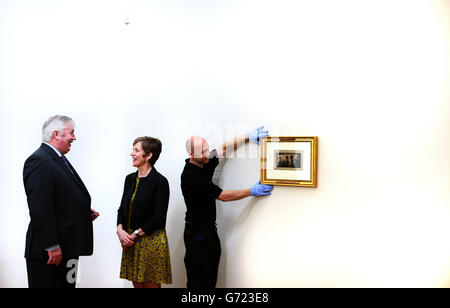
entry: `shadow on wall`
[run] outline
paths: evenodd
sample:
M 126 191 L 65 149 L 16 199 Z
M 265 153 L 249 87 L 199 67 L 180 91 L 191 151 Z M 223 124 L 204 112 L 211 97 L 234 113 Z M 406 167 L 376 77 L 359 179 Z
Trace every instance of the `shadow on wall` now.
M 183 235 L 184 229 L 184 211 L 180 210 L 186 207 L 183 202 L 179 202 L 175 205 L 173 205 L 175 209 L 174 211 L 175 213 L 173 216 L 171 215 L 168 228 L 165 228 L 169 231 L 168 237 L 170 248 L 171 261 L 172 277 L 172 284 L 166 287 L 179 288 L 185 288 L 187 280 L 186 277 L 186 273 L 184 264 L 185 248 Z
M 6 277 L 5 272 L 2 265 L 6 263 L 1 259 L 0 260 L 0 288 L 4 288 L 7 287 L 7 286 L 4 280 L 4 277 Z
M 219 226 L 219 231 L 222 247 L 222 254 L 220 262 L 218 282 L 217 287 L 229 287 L 229 275 L 233 277 L 241 277 L 243 272 L 240 270 L 239 266 L 236 268 L 227 268 L 229 264 L 240 264 L 238 260 L 234 260 L 242 254 L 240 253 L 247 244 L 244 239 L 249 237 L 246 236 L 249 226 L 248 222 L 254 210 L 254 207 L 257 202 L 257 199 L 250 199 L 245 205 L 241 206 L 240 212 L 236 218 L 225 217 L 221 222 L 221 226 Z M 236 285 L 236 281 L 232 287 L 244 287 L 244 285 Z M 237 243 L 233 246 L 228 246 L 225 244 L 230 243 Z M 237 238 L 237 241 L 229 241 L 232 237 Z M 229 230 L 224 232 L 220 232 L 220 230 Z

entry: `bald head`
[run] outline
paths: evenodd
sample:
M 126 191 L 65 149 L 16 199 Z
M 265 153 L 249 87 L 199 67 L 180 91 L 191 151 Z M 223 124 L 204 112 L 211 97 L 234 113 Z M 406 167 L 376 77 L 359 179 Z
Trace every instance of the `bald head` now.
M 186 149 L 188 153 L 193 152 L 195 151 L 192 149 L 201 148 L 202 148 L 204 142 L 206 142 L 207 141 L 203 138 L 199 136 L 192 136 L 186 140 Z
M 186 142 L 186 149 L 191 159 L 193 159 L 199 163 L 207 163 L 209 159 L 210 152 L 209 151 L 209 145 L 206 139 L 203 138 L 199 136 L 191 136 Z

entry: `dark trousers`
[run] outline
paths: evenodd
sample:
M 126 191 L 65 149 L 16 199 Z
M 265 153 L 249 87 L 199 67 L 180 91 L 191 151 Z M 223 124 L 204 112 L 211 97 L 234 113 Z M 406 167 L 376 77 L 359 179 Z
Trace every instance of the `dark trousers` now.
M 54 265 L 48 265 L 46 260 L 38 260 L 26 259 L 27 266 L 28 280 L 29 288 L 76 288 L 76 276 L 77 272 L 78 258 L 62 260 L 58 266 Z
M 184 235 L 184 239 L 186 250 L 186 254 L 184 259 L 187 275 L 187 288 L 193 289 L 194 288 L 210 289 L 216 287 L 219 263 L 221 254 L 221 250 L 220 241 L 215 226 L 211 227 L 194 227 L 191 225 L 186 225 Z

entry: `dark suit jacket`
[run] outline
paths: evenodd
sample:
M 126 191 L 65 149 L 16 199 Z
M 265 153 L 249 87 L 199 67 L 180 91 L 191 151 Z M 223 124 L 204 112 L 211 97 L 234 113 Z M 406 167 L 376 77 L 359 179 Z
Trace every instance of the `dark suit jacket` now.
M 25 258 L 30 259 L 48 259 L 48 254 L 45 249 L 59 244 L 62 251 L 63 257 L 74 257 L 92 255 L 93 251 L 93 230 L 91 212 L 91 198 L 89 193 L 82 181 L 71 165 L 72 172 L 68 169 L 61 157 L 51 148 L 43 143 L 40 148 L 27 159 L 24 166 L 23 177 L 31 221 L 29 225 L 26 240 Z
M 141 228 L 147 235 L 151 235 L 155 231 L 161 229 L 165 229 L 169 198 L 169 184 L 166 178 L 162 175 L 153 167 L 148 176 L 140 179 L 139 185 L 134 199 L 130 227 L 133 231 Z M 125 181 L 124 190 L 120 207 L 118 213 L 117 225 L 122 224 L 125 231 L 128 226 L 129 205 L 136 185 L 137 172 L 127 175 Z

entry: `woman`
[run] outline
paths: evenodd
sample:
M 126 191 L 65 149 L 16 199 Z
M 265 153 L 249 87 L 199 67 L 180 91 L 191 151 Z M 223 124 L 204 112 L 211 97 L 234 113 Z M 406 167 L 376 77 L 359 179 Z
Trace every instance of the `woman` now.
M 165 228 L 169 197 L 169 185 L 167 179 L 155 170 L 154 165 L 160 156 L 162 145 L 159 139 L 148 137 L 140 137 L 134 141 L 132 154 L 133 166 L 138 168 L 137 172 L 128 175 L 125 180 L 124 190 L 120 207 L 118 211 L 117 228 L 117 233 L 123 249 L 120 278 L 132 281 L 135 288 L 160 288 L 162 284 L 172 284 L 169 248 Z

